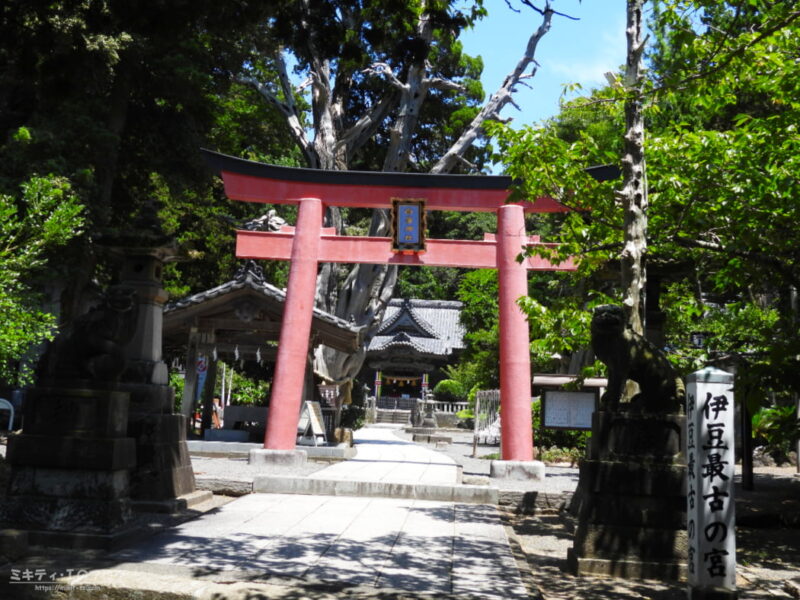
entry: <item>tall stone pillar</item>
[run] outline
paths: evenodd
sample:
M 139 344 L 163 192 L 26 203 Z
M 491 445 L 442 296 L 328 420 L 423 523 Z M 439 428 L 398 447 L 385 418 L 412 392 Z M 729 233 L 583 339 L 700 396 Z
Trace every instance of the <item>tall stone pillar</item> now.
M 174 249 L 166 244 L 159 246 L 116 250 L 122 254 L 123 264 L 120 277 L 124 286 L 136 290 L 139 301 L 139 325 L 133 339 L 126 347 L 126 368 L 119 387 L 130 394 L 128 434 L 136 440 L 137 464 L 131 475 L 131 497 L 144 509 L 176 510 L 183 504 L 175 499 L 195 491 L 195 483 L 186 441 L 187 421 L 183 414 L 174 414 L 174 391 L 168 384 L 168 369 L 162 358 L 162 340 L 163 306 L 168 297 L 161 284 L 164 261 L 175 255 Z

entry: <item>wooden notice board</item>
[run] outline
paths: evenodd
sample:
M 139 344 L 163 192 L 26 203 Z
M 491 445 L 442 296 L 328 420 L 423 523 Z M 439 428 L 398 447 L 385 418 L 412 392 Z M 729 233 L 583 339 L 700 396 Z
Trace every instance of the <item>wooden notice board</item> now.
M 305 401 L 301 410 L 297 429 L 298 443 L 305 444 L 311 443 L 316 446 L 320 442 L 325 443 L 326 439 L 324 424 L 321 407 L 319 402 L 311 401 Z
M 592 424 L 592 415 L 597 407 L 597 392 L 578 392 L 549 390 L 544 392 L 543 399 L 543 426 L 547 428 L 562 429 L 576 429 L 591 430 Z

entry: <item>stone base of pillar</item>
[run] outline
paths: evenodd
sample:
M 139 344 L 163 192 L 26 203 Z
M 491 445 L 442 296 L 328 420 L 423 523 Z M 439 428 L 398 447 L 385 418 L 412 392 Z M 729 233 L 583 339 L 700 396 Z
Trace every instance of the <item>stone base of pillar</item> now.
M 258 464 L 289 467 L 306 465 L 308 453 L 303 450 L 275 450 L 262 448 L 260 449 L 254 449 L 250 450 L 248 460 L 249 464 Z
M 567 567 L 569 571 L 579 576 L 612 577 L 627 579 L 648 579 L 677 581 L 686 579 L 687 573 L 687 568 L 685 563 L 670 561 L 665 562 L 661 561 L 655 562 L 635 559 L 630 560 L 593 558 L 578 557 L 572 548 L 568 550 Z
M 633 579 L 679 580 L 686 577 L 688 540 L 686 529 L 686 467 L 683 452 L 683 439 L 686 429 L 686 416 L 676 414 L 653 414 L 616 411 L 596 411 L 593 416 L 593 427 L 587 458 L 581 462 L 579 483 L 569 510 L 578 517 L 574 543 L 568 557 L 568 563 L 575 574 L 609 576 Z
M 726 589 L 709 587 L 697 587 L 699 588 L 689 587 L 688 600 L 738 600 L 739 596 L 738 591 Z
M 62 387 L 33 388 L 28 394 L 23 434 L 9 436 L 7 458 L 10 468 L 8 497 L 0 506 L 0 522 L 10 527 L 26 530 L 31 544 L 40 544 L 50 539 L 54 545 L 71 548 L 78 547 L 106 548 L 126 533 L 132 517 L 130 495 L 130 472 L 136 464 L 136 442 L 126 434 L 129 395 L 118 390 Z
M 494 460 L 490 462 L 490 478 L 529 481 L 540 481 L 544 479 L 546 470 L 545 464 L 539 461 Z
M 185 415 L 172 414 L 175 392 L 167 385 L 123 383 L 119 387 L 129 393 L 131 398 L 127 434 L 136 440 L 137 463 L 131 474 L 131 497 L 138 501 L 168 501 L 194 492 L 196 488 L 193 471 L 186 441 L 187 424 Z

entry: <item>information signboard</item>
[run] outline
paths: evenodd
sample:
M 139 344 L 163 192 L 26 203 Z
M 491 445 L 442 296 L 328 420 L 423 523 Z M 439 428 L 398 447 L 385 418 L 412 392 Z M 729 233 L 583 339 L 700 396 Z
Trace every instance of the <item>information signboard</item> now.
M 321 407 L 319 402 L 305 401 L 301 410 L 297 428 L 297 443 L 318 445 L 321 441 L 323 444 L 326 440 L 324 424 Z
M 594 392 L 580 392 L 548 390 L 544 392 L 542 408 L 543 412 L 543 426 L 547 428 L 562 429 L 576 429 L 591 430 L 592 424 L 592 415 L 596 408 L 598 395 Z

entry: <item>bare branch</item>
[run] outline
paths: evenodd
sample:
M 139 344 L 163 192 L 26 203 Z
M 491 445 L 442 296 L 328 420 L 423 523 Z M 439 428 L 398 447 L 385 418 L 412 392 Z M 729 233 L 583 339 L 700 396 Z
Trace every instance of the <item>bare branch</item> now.
M 425 59 L 419 59 L 409 66 L 406 74 L 405 81 L 402 85 L 397 116 L 390 130 L 389 144 L 383 166 L 383 171 L 402 171 L 406 168 L 410 153 L 413 133 L 417 126 L 421 108 L 428 95 L 429 85 L 425 77 L 429 67 Z M 427 13 L 427 2 L 423 2 L 423 9 L 420 14 L 416 27 L 417 37 L 426 44 L 430 44 L 433 38 L 433 25 Z
M 355 124 L 342 134 L 337 144 L 342 147 L 348 156 L 352 156 L 366 141 L 370 139 L 385 118 L 397 102 L 397 94 L 387 92 L 378 103 L 374 104 Z
M 457 157 L 460 162 L 465 165 L 470 169 L 474 171 L 477 171 L 478 169 L 477 165 L 469 161 L 465 158 L 463 156 L 459 156 Z
M 278 74 L 284 98 L 288 108 L 292 114 L 298 114 L 294 100 L 294 92 L 288 73 L 286 62 L 282 51 L 278 51 L 275 57 L 275 62 L 278 70 Z
M 552 9 L 549 1 L 545 3 L 545 8 L 540 8 L 536 6 L 529 0 L 520 0 L 522 4 L 527 6 L 538 13 L 543 16 L 548 12 L 550 12 L 555 15 L 562 16 L 571 20 L 579 21 L 580 19 Z M 508 0 L 505 1 L 510 7 L 510 4 L 508 4 Z
M 452 91 L 465 92 L 466 88 L 462 85 L 448 79 L 440 78 L 426 78 L 425 83 L 431 88 L 446 91 Z
M 362 71 L 362 73 L 370 75 L 384 76 L 391 85 L 401 90 L 406 90 L 408 86 L 398 79 L 392 71 L 390 66 L 386 63 L 382 62 L 376 62 L 371 65 Z
M 298 85 L 296 89 L 296 93 L 300 93 L 302 92 L 313 84 L 314 79 L 312 75 L 309 75 L 302 83 Z
M 311 144 L 306 135 L 305 130 L 302 125 L 293 100 L 290 102 L 284 102 L 275 95 L 270 88 L 253 77 L 245 76 L 240 76 L 236 78 L 238 82 L 252 87 L 268 102 L 274 106 L 283 114 L 293 138 L 295 142 L 303 153 L 309 166 L 314 166 L 316 162 Z
M 544 11 L 540 11 L 543 16 L 541 24 L 529 39 L 525 52 L 513 71 L 505 78 L 501 86 L 479 112 L 461 136 L 430 170 L 434 173 L 445 173 L 451 171 L 455 165 L 481 133 L 484 123 L 488 120 L 498 118 L 502 108 L 513 101 L 512 95 L 515 87 L 525 76 L 525 72 L 531 64 L 535 64 L 535 53 L 539 42 L 550 29 L 553 13 L 548 2 Z

